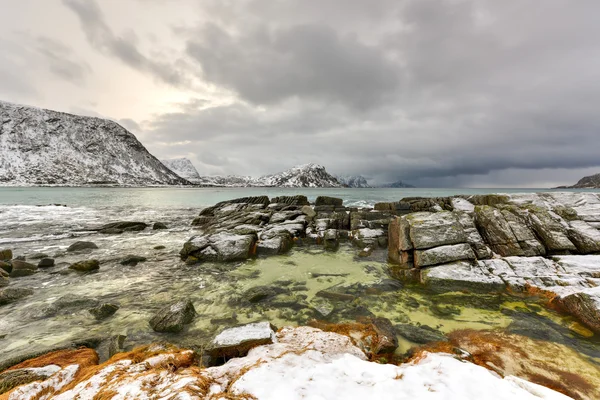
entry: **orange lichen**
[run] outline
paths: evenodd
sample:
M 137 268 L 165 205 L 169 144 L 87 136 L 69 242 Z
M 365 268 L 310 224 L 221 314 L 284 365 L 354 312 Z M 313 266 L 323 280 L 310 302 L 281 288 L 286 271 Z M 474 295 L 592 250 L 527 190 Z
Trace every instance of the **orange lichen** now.
M 65 366 L 76 364 L 83 368 L 92 365 L 97 365 L 99 360 L 96 352 L 92 349 L 86 348 L 75 350 L 68 349 L 51 352 L 36 358 L 31 359 L 20 363 L 8 369 L 9 370 L 13 370 L 17 369 L 42 367 L 50 365 L 56 365 L 62 368 L 67 367 Z

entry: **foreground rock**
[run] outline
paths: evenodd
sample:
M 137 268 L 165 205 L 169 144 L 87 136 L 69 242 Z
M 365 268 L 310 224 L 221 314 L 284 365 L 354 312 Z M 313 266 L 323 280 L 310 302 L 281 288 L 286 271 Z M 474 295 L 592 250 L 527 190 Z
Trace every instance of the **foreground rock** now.
M 193 304 L 189 301 L 180 301 L 164 307 L 155 314 L 155 316 L 148 322 L 154 331 L 159 332 L 177 333 L 183 330 L 184 326 L 192 322 L 196 314 Z
M 98 320 L 103 320 L 115 314 L 116 311 L 120 308 L 118 305 L 107 303 L 103 303 L 96 307 L 90 308 L 88 311 Z
M 69 270 L 70 269 L 80 272 L 89 272 L 94 271 L 99 269 L 100 265 L 99 261 L 97 260 L 87 260 L 85 261 L 81 261 L 73 264 L 69 266 Z
M 259 322 L 238 327 L 226 329 L 214 338 L 211 344 L 208 352 L 212 360 L 225 360 L 236 357 L 242 357 L 246 355 L 249 350 L 260 345 L 271 344 L 275 338 L 275 328 L 268 322 Z
M 400 365 L 383 365 L 367 361 L 364 353 L 352 344 L 347 336 L 306 327 L 281 329 L 276 335 L 275 343 L 252 348 L 246 357 L 233 359 L 222 366 L 200 369 L 195 366 L 193 351 L 162 345 L 146 346 L 118 356 L 99 366 L 97 356 L 90 349 L 49 354 L 15 366 L 10 371 L 18 371 L 27 368 L 44 368 L 44 377 L 39 370 L 34 370 L 40 377 L 37 382 L 22 383 L 6 392 L 11 399 L 31 400 L 46 396 L 56 400 L 80 398 L 113 398 L 117 394 L 122 398 L 194 399 L 217 398 L 293 399 L 302 398 L 346 399 L 359 398 L 396 399 L 400 398 L 457 399 L 480 399 L 566 400 L 567 396 L 515 376 L 492 374 L 485 368 L 448 354 L 423 352 L 411 362 Z M 581 374 L 588 374 L 590 369 L 582 369 Z M 549 379 L 549 385 L 558 381 Z
M 28 276 L 35 274 L 38 270 L 38 266 L 24 261 L 15 259 L 11 261 L 12 268 L 10 273 L 10 277 L 13 278 Z
M 10 287 L 8 288 L 0 289 L 0 306 L 12 303 L 17 301 L 23 298 L 31 295 L 34 293 L 33 289 L 27 288 L 14 288 Z
M 76 252 L 85 250 L 89 250 L 98 249 L 98 247 L 95 243 L 87 241 L 79 241 L 72 244 L 67 248 L 67 252 Z

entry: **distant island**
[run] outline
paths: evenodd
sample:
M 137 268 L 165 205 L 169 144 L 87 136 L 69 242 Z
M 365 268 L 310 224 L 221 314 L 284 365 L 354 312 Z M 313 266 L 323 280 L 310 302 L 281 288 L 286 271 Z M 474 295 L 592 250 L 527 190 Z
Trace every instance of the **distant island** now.
M 571 188 L 583 188 L 596 189 L 600 188 L 600 173 L 584 177 L 578 181 L 575 185 L 571 186 L 560 186 L 556 188 L 558 189 Z

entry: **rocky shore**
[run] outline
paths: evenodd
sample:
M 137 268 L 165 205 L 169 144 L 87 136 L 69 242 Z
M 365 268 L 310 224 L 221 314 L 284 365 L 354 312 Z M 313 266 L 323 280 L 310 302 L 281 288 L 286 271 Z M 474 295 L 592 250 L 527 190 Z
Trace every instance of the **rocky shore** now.
M 463 397 L 482 396 L 478 386 L 466 382 L 461 374 L 479 374 L 481 366 L 498 374 L 490 384 L 506 389 L 508 398 L 566 398 L 509 375 L 513 375 L 555 389 L 574 398 L 593 399 L 600 384 L 600 371 L 590 360 L 600 359 L 600 346 L 594 341 L 600 331 L 600 198 L 594 193 L 548 193 L 530 194 L 460 196 L 441 198 L 409 198 L 362 208 L 345 206 L 342 199 L 321 196 L 311 203 L 306 196 L 248 197 L 226 201 L 201 210 L 195 218 L 160 221 L 114 221 L 73 231 L 74 239 L 63 239 L 55 252 L 0 249 L 0 309 L 7 319 L 0 324 L 0 342 L 10 338 L 11 357 L 0 360 L 0 398 L 92 398 L 97 395 L 118 398 L 156 395 L 144 384 L 146 377 L 161 386 L 160 398 L 270 398 L 257 383 L 281 379 L 262 370 L 277 371 L 282 365 L 309 380 L 290 390 L 289 397 L 300 396 L 316 377 L 304 372 L 312 368 L 334 374 L 336 391 L 348 384 L 359 392 L 367 384 L 346 374 L 345 361 L 368 374 L 386 390 L 406 390 L 419 395 L 420 386 L 380 376 L 410 374 L 434 363 L 442 365 L 440 386 L 459 379 Z M 50 319 L 53 324 L 83 324 L 105 334 L 33 349 L 13 358 L 17 318 L 36 325 Z M 350 250 L 358 267 L 334 265 L 331 259 L 305 271 L 287 253 L 322 261 Z M 127 298 L 118 274 L 139 285 L 146 274 L 163 283 Z M 46 299 L 39 293 L 75 283 L 104 295 L 76 292 Z M 67 358 L 85 354 L 85 360 L 64 361 L 36 356 L 53 348 Z M 550 353 L 533 363 L 530 353 L 549 351 L 563 354 L 564 366 Z M 137 326 L 131 334 L 109 328 L 118 320 Z M 180 241 L 167 248 L 145 238 L 167 238 L 175 235 Z M 120 243 L 132 249 L 150 245 L 150 250 L 123 253 L 112 249 Z M 465 330 L 470 312 L 474 312 L 481 331 Z M 276 329 L 275 319 L 312 327 Z M 270 276 L 274 268 L 302 279 Z M 166 288 L 178 282 L 190 281 L 182 292 Z M 374 266 L 387 260 L 388 277 Z M 134 346 L 164 340 L 175 345 Z M 95 349 L 91 352 L 71 349 L 82 346 Z M 311 390 L 328 392 L 320 383 Z M 8 320 L 7 307 L 17 316 Z M 485 324 L 505 329 L 485 330 Z M 515 340 L 527 347 L 510 347 Z M 227 307 L 214 310 L 217 301 Z M 518 357 L 519 367 L 508 363 Z M 465 361 L 472 363 L 461 373 Z M 552 363 L 552 372 L 542 371 Z

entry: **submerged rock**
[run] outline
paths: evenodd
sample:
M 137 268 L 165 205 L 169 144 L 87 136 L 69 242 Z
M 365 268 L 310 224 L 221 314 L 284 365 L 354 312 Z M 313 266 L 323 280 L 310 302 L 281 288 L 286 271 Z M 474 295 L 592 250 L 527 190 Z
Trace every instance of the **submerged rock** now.
M 88 311 L 94 316 L 96 320 L 102 320 L 107 318 L 115 314 L 120 307 L 118 305 L 114 304 L 107 303 L 103 303 L 96 307 L 90 308 Z
M 42 258 L 38 263 L 38 268 L 49 268 L 54 266 L 55 264 L 55 260 L 51 258 Z
M 124 232 L 137 231 L 141 231 L 147 228 L 147 224 L 143 222 L 129 221 L 121 221 L 107 224 L 97 229 L 99 233 L 110 234 L 119 234 Z
M 15 259 L 11 261 L 12 268 L 10 273 L 10 277 L 12 278 L 28 276 L 35 274 L 38 270 L 38 266 L 18 259 Z
M 85 250 L 98 249 L 98 247 L 95 243 L 87 241 L 79 241 L 72 244 L 68 247 L 66 251 L 69 252 L 76 252 Z
M 420 325 L 420 326 L 409 324 L 398 324 L 393 326 L 397 334 L 414 343 L 421 344 L 425 344 L 433 342 L 447 341 L 448 339 L 443 333 L 437 330 L 426 325 Z
M 88 272 L 96 270 L 98 270 L 100 266 L 100 264 L 98 260 L 93 259 L 91 260 L 81 261 L 70 265 L 69 268 L 70 269 L 80 272 Z
M 167 225 L 161 222 L 155 222 L 153 225 L 153 230 L 163 230 L 168 229 Z
M 179 301 L 165 307 L 158 311 L 152 318 L 149 323 L 153 330 L 157 332 L 165 332 L 176 333 L 182 331 L 185 325 L 191 323 L 196 314 L 193 304 L 189 301 Z
M 121 266 L 122 265 L 132 266 L 136 266 L 138 263 L 147 261 L 147 258 L 145 257 L 133 255 L 129 255 L 120 261 Z
M 30 288 L 17 288 L 7 287 L 9 288 L 0 289 L 0 306 L 12 303 L 23 298 L 31 295 L 35 292 Z
M 41 315 L 47 317 L 58 315 L 72 314 L 80 311 L 98 306 L 99 300 L 95 298 L 86 297 L 73 294 L 68 294 L 59 298 L 47 307 L 41 310 Z
M 274 343 L 275 337 L 275 328 L 268 322 L 257 322 L 233 328 L 226 329 L 216 336 L 211 343 L 208 353 L 214 361 L 225 359 L 236 357 L 242 357 L 246 355 L 250 349 L 257 346 Z

